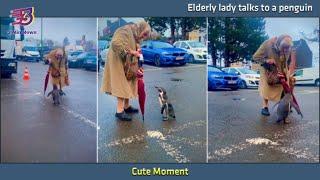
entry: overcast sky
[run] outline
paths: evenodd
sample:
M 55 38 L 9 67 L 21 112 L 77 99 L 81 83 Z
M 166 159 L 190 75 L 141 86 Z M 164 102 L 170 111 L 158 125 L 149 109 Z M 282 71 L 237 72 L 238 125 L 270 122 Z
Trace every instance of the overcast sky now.
M 81 39 L 82 35 L 86 35 L 86 39 L 88 40 L 92 40 L 96 41 L 96 32 L 97 34 L 96 27 L 96 18 L 43 18 L 43 38 L 46 39 L 51 39 L 55 41 L 62 42 L 65 37 L 68 37 L 70 42 L 73 43 L 77 40 Z M 37 35 L 33 35 L 31 36 L 26 35 L 26 38 L 31 37 L 33 37 L 37 39 L 40 39 L 41 33 L 41 18 L 36 18 L 34 22 L 30 25 L 25 27 L 25 30 L 36 31 L 37 31 Z
M 266 22 L 266 25 L 265 30 L 269 37 L 278 36 L 282 34 L 287 34 L 291 36 L 292 36 L 293 40 L 298 40 L 302 38 L 304 38 L 303 37 L 300 32 L 303 32 L 308 35 L 312 35 L 312 33 L 316 27 L 319 29 L 319 19 L 317 18 L 265 18 Z M 314 60 L 314 65 L 319 65 L 319 42 L 314 42 L 312 43 L 307 41 L 310 48 L 313 53 Z

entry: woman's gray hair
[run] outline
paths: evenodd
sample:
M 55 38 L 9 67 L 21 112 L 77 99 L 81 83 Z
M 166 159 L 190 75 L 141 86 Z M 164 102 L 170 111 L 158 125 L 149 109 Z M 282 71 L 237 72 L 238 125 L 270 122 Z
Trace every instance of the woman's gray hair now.
M 283 47 L 289 47 L 289 48 L 293 46 L 293 44 L 291 36 L 284 34 L 285 35 L 280 35 L 277 40 L 277 45 L 280 51 Z

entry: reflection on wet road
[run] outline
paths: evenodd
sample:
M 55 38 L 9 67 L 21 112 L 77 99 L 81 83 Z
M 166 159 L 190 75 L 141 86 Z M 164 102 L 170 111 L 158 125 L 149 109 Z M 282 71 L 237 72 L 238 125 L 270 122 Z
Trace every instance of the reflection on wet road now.
M 319 88 L 315 87 L 301 86 L 295 88 L 297 98 L 304 114 L 303 120 L 295 111 L 288 116 L 292 124 L 275 123 L 276 115 L 272 109 L 273 103 L 269 107 L 272 116 L 268 117 L 264 117 L 260 115 L 260 98 L 257 90 L 253 89 L 234 91 L 217 91 L 209 92 L 208 97 L 208 120 L 209 162 L 285 162 L 289 163 L 294 162 L 319 162 Z
M 70 69 L 70 77 L 71 85 L 63 90 L 67 95 L 63 97 L 60 106 L 54 106 L 51 98 L 44 96 L 43 91 L 44 79 L 48 66 L 41 63 L 35 63 L 19 62 L 19 67 L 18 74 L 14 75 L 9 79 L 1 79 L 1 156 L 2 162 L 39 162 L 44 163 L 57 162 L 61 163 L 66 162 L 96 162 L 96 73 L 77 69 Z M 23 81 L 22 76 L 24 66 L 28 66 L 31 78 L 29 81 Z M 52 89 L 49 82 L 47 93 Z
M 140 114 L 134 114 L 132 122 L 123 122 L 115 119 L 114 115 L 115 111 L 116 99 L 113 97 L 105 94 L 99 93 L 98 101 L 99 105 L 98 118 L 99 129 L 98 152 L 99 162 L 176 162 L 180 163 L 187 162 L 206 162 L 206 96 L 205 77 L 206 65 L 189 65 L 181 67 L 157 67 L 145 65 L 145 83 L 147 94 L 145 121 L 143 122 Z M 160 106 L 158 100 L 158 93 L 154 86 L 160 86 L 165 88 L 174 107 L 177 119 L 173 121 L 162 121 L 162 116 L 160 113 Z M 138 100 L 132 100 L 133 106 L 138 107 Z M 98 76 L 100 88 L 102 73 Z

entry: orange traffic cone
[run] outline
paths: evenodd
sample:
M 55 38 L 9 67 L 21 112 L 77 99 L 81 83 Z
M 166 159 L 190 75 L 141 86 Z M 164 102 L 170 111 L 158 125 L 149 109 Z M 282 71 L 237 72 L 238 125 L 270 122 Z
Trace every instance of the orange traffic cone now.
M 25 67 L 24 73 L 23 80 L 29 80 L 30 78 L 29 71 L 27 67 Z

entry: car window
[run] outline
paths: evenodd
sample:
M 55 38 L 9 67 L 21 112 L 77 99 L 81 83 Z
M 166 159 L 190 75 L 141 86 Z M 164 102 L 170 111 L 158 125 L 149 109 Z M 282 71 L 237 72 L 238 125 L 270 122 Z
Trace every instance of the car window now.
M 207 47 L 203 44 L 199 42 L 195 41 L 190 41 L 188 42 L 191 47 L 196 48 L 204 48 Z
M 223 71 L 217 68 L 212 66 L 208 66 L 208 71 L 211 72 L 223 72 Z
M 257 74 L 257 72 L 246 68 L 238 68 L 238 72 L 239 71 L 243 74 Z
M 297 70 L 294 75 L 295 76 L 302 76 L 303 74 L 303 70 Z
M 180 47 L 181 43 L 182 42 L 177 42 L 173 45 L 176 47 Z
M 154 49 L 168 48 L 172 48 L 173 46 L 171 44 L 163 42 L 158 41 L 154 41 L 152 44 Z
M 144 42 L 141 44 L 141 48 L 147 48 L 148 47 L 147 44 L 149 42 Z
M 234 68 L 230 68 L 229 70 L 229 74 L 230 73 L 236 74 L 237 72 Z
M 224 68 L 222 69 L 223 71 L 228 73 L 229 69 L 230 68 Z
M 181 48 L 188 49 L 189 46 L 184 42 L 181 43 Z

